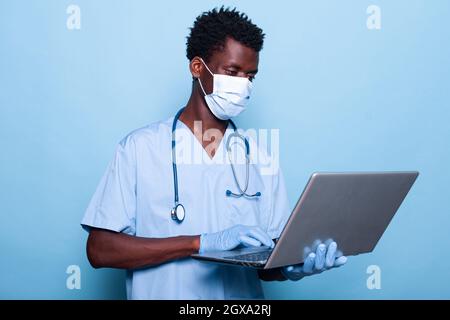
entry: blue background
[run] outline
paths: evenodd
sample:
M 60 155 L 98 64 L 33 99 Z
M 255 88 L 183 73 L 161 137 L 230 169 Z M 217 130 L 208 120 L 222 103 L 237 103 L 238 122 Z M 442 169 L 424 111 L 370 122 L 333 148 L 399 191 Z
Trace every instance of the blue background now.
M 449 93 L 450 73 L 450 3 L 446 1 L 360 1 L 173 1 L 15 1 L 0 1 L 0 253 L 0 298 L 39 298 L 46 299 L 125 298 L 124 271 L 108 269 L 94 270 L 89 266 L 85 253 L 86 234 L 78 224 L 118 141 L 131 130 L 170 116 L 188 100 L 191 82 L 185 51 L 185 43 L 189 28 L 198 14 L 221 4 L 235 5 L 250 16 L 267 34 L 251 106 L 238 120 L 241 127 L 280 128 L 281 158 L 292 206 L 312 171 L 373 170 L 419 170 L 421 175 L 373 253 L 350 258 L 345 267 L 297 282 L 265 283 L 267 298 L 311 299 L 322 298 L 336 299 L 450 298 L 449 170 L 450 158 Z M 73 264 L 81 266 L 82 290 L 67 290 L 66 285 L 66 267 Z M 368 30 L 366 8 L 372 4 L 381 6 L 382 30 Z M 66 8 L 70 3 L 81 7 L 81 30 L 68 30 Z M 381 290 L 368 290 L 366 268 L 373 263 L 381 268 Z

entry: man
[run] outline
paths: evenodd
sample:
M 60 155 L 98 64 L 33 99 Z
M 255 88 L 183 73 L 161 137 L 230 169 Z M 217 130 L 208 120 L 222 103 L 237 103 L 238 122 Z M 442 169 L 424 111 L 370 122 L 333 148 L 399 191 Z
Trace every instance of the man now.
M 230 118 L 236 116 L 245 108 L 258 67 L 259 53 L 263 46 L 264 33 L 244 14 L 223 7 L 202 14 L 196 20 L 187 41 L 187 56 L 193 80 L 191 96 L 185 107 L 174 117 L 131 132 L 118 144 L 115 154 L 94 195 L 81 223 L 90 232 L 87 244 L 87 252 L 90 263 L 95 267 L 127 268 L 127 295 L 129 299 L 231 299 L 264 298 L 260 280 L 295 280 L 345 263 L 346 258 L 338 255 L 336 243 L 318 245 L 307 257 L 304 265 L 292 266 L 265 271 L 200 262 L 190 258 L 190 254 L 212 250 L 229 250 L 239 246 L 273 246 L 273 239 L 278 237 L 290 213 L 282 173 L 276 169 L 270 174 L 261 174 L 261 164 L 253 163 L 248 167 L 238 165 L 232 168 L 225 155 L 229 147 L 223 145 L 235 130 Z M 253 141 L 249 141 L 252 156 L 268 157 Z M 189 161 L 187 150 L 194 150 L 195 155 L 201 155 L 202 162 Z M 241 186 L 237 178 L 245 176 L 248 168 L 248 187 Z

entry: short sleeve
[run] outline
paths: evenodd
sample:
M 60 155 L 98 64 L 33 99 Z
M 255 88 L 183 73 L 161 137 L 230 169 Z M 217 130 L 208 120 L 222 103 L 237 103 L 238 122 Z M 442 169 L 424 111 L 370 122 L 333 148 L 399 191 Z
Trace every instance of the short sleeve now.
M 113 159 L 109 164 L 89 204 L 81 223 L 82 227 L 89 231 L 90 227 L 105 229 L 135 235 L 136 200 L 136 146 L 131 136 L 127 136 L 117 145 Z
M 279 238 L 280 235 L 290 215 L 290 211 L 288 198 L 283 174 L 281 170 L 282 169 L 278 169 L 276 174 L 272 175 L 272 195 L 270 203 L 270 217 L 267 232 L 272 239 Z

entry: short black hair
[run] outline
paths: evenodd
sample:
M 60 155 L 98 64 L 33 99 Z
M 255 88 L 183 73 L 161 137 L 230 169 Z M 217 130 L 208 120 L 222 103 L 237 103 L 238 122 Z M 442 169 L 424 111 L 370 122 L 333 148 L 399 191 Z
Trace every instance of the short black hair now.
M 230 37 L 244 45 L 258 52 L 262 49 L 265 35 L 262 30 L 251 21 L 247 15 L 236 10 L 236 8 L 232 9 L 223 6 L 219 9 L 215 8 L 213 10 L 203 13 L 197 17 L 192 28 L 190 28 L 190 34 L 187 38 L 187 50 L 186 55 L 190 62 L 195 56 L 199 56 L 207 61 L 211 56 L 214 51 L 223 49 L 226 39 Z

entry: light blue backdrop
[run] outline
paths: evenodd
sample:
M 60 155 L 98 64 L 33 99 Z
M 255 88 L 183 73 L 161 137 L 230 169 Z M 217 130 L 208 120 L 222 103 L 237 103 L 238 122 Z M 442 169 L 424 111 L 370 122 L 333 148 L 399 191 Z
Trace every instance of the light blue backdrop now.
M 267 35 L 251 107 L 237 121 L 244 127 L 280 128 L 281 161 L 287 180 L 290 199 L 293 205 L 312 171 L 371 170 L 419 170 L 421 175 L 373 253 L 350 258 L 347 266 L 297 283 L 271 283 L 265 285 L 268 298 L 310 299 L 323 298 L 362 299 L 421 298 L 450 298 L 450 214 L 449 209 L 450 121 L 450 42 L 450 3 L 446 1 L 364 1 L 162 1 L 26 1 L 0 1 L 0 253 L 0 298 L 41 298 L 45 299 L 124 298 L 124 272 L 110 269 L 93 270 L 85 257 L 86 234 L 79 226 L 80 219 L 118 141 L 131 130 L 153 121 L 171 116 L 188 98 L 191 83 L 185 52 L 185 37 L 196 16 L 201 12 L 221 4 L 236 5 L 262 27 Z M 66 267 L 73 264 L 81 266 L 82 290 L 67 290 L 66 285 Z M 81 7 L 81 30 L 68 30 L 66 9 L 71 3 Z M 366 268 L 373 263 L 381 268 L 381 290 L 368 290 Z M 366 9 L 373 3 L 381 8 L 381 30 L 368 30 Z

